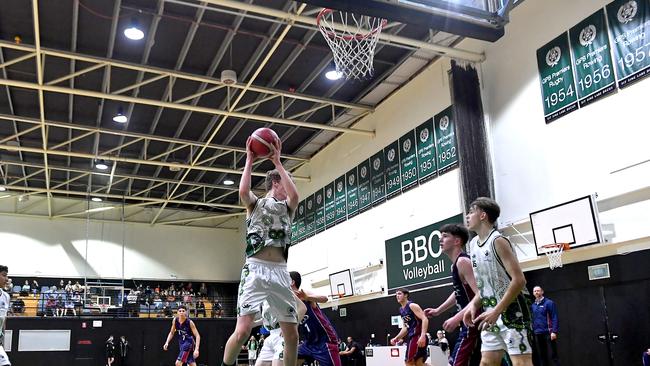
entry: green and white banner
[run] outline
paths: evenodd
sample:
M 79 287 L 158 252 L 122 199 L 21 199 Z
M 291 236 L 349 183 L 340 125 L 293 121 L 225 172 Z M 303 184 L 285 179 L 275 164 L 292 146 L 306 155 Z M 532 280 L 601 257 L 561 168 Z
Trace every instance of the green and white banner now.
M 553 40 L 537 50 L 537 60 L 542 92 L 543 103 L 545 119 L 546 123 L 550 123 L 566 114 L 578 109 L 577 96 L 575 89 L 570 51 L 567 33 L 565 32 Z
M 401 193 L 400 161 L 398 152 L 399 148 L 399 142 L 396 141 L 384 148 L 385 162 L 384 172 L 386 184 L 386 197 L 389 199 L 394 197 Z
M 314 193 L 315 215 L 315 222 L 314 229 L 315 233 L 322 232 L 325 228 L 325 221 L 324 202 L 324 198 L 323 189 L 321 188 Z
M 383 203 L 385 200 L 385 183 L 384 168 L 385 162 L 384 155 L 384 151 L 380 150 L 370 158 L 372 198 L 372 204 L 377 205 Z
M 439 175 L 457 166 L 458 162 L 457 145 L 453 114 L 453 109 L 451 106 L 446 109 L 434 117 L 436 145 L 437 166 Z
M 347 214 L 346 205 L 346 180 L 345 175 L 343 175 L 335 180 L 335 205 L 336 209 L 335 222 L 339 223 L 346 220 L 346 212 Z
M 418 178 L 417 154 L 414 131 L 411 130 L 399 139 L 399 145 L 400 147 L 399 152 L 400 160 L 401 180 L 402 190 L 403 192 L 417 186 Z
M 371 207 L 372 202 L 371 197 L 372 190 L 371 189 L 369 160 L 366 159 L 359 164 L 357 168 L 358 172 L 358 186 L 359 208 L 359 212 L 362 212 L 366 210 Z
M 306 212 L 305 207 L 305 199 L 298 204 L 298 205 L 294 219 L 296 223 L 296 241 L 300 241 L 304 239 L 306 229 L 305 224 L 305 216 Z
M 634 82 L 650 75 L 650 2 L 646 0 L 616 0 L 606 6 L 609 28 L 614 54 L 614 62 L 616 66 L 618 86 L 623 88 Z
M 306 237 L 310 237 L 314 234 L 315 224 L 315 214 L 314 195 L 311 195 L 305 199 L 306 212 L 305 217 L 305 228 L 306 226 L 305 235 Z
M 436 171 L 435 142 L 434 138 L 433 123 L 432 119 L 429 119 L 416 128 L 417 151 L 418 169 L 419 182 L 422 183 L 435 177 Z
M 580 108 L 617 90 L 611 55 L 611 48 L 609 42 L 608 33 L 604 10 L 601 9 L 571 28 L 569 34 L 576 80 L 577 91 Z
M 336 207 L 334 185 L 336 184 L 333 182 L 324 187 L 325 205 L 325 220 L 326 228 L 332 227 L 335 223 L 336 217 Z
M 450 223 L 462 223 L 464 215 L 460 214 L 385 241 L 388 293 L 393 293 L 399 288 L 404 287 L 411 289 L 427 287 L 442 284 L 451 280 L 451 262 L 447 256 L 443 254 L 439 244 L 441 235 L 438 230 L 442 225 Z
M 347 199 L 346 197 L 347 211 L 348 219 L 354 217 L 358 212 L 359 207 L 358 188 L 358 183 L 357 168 L 355 167 L 346 173 L 346 191 Z

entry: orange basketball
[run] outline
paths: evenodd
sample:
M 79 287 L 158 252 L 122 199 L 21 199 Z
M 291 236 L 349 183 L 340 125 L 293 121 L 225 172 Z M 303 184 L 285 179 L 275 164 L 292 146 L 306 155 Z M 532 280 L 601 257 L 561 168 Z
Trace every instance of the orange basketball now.
M 274 131 L 269 128 L 260 128 L 254 131 L 251 135 L 252 140 L 250 145 L 252 150 L 256 157 L 265 158 L 270 156 L 274 145 L 276 141 L 279 141 L 279 137 Z

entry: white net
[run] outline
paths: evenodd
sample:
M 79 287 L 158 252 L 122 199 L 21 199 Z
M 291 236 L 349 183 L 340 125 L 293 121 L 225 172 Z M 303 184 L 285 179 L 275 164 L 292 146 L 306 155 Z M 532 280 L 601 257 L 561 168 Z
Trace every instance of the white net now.
M 562 254 L 566 244 L 550 244 L 542 246 L 549 261 L 549 266 L 551 270 L 557 268 L 561 268 L 563 265 L 562 258 Z
M 332 51 L 336 67 L 336 71 L 347 79 L 365 79 L 372 76 L 374 70 L 373 65 L 375 49 L 382 29 L 386 23 L 385 19 L 339 11 L 325 8 L 319 14 L 317 20 L 319 29 Z

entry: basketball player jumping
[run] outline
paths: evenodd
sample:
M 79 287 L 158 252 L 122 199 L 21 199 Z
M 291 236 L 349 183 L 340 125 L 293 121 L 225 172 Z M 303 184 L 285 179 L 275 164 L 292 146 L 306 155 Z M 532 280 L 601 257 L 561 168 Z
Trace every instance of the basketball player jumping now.
M 177 312 L 178 317 L 173 318 L 171 328 L 163 348 L 166 352 L 167 351 L 169 344 L 175 333 L 178 333 L 179 349 L 179 354 L 175 363 L 175 366 L 181 366 L 184 364 L 191 366 L 196 366 L 196 360 L 199 356 L 200 335 L 193 321 L 187 317 L 187 309 L 185 305 L 179 305 Z
M 478 292 L 470 258 L 462 249 L 469 239 L 469 232 L 464 226 L 457 224 L 447 224 L 438 229 L 441 233 L 440 246 L 443 253 L 447 255 L 452 262 L 452 268 L 453 291 L 447 299 L 437 307 L 425 309 L 424 312 L 427 317 L 438 316 L 456 305 L 457 313 L 443 323 L 443 328 L 450 333 L 460 326 L 461 328 L 459 336 L 449 360 L 450 366 L 475 366 L 480 364 L 480 352 L 477 348 L 480 340 L 480 334 L 476 327 L 468 327 L 462 323 L 463 316 L 469 303 Z
M 405 344 L 406 344 L 405 365 L 410 366 L 414 365 L 419 366 L 423 365 L 427 358 L 427 339 L 428 319 L 419 305 L 409 300 L 409 291 L 403 288 L 396 291 L 396 297 L 397 301 L 400 305 L 400 313 L 404 325 L 398 334 L 390 341 L 392 345 L 397 344 L 401 338 L 406 337 Z
M 270 159 L 275 166 L 274 170 L 267 172 L 265 183 L 267 194 L 261 198 L 256 197 L 251 190 L 252 165 L 256 157 L 251 148 L 251 137 L 246 144 L 247 157 L 239 188 L 240 201 L 247 207 L 246 262 L 242 268 L 237 307 L 237 321 L 235 330 L 228 340 L 224 352 L 223 365 L 234 365 L 242 345 L 247 341 L 256 315 L 259 311 L 263 301 L 267 301 L 277 318 L 285 341 L 284 356 L 286 365 L 295 365 L 298 340 L 297 319 L 297 303 L 291 289 L 291 279 L 286 267 L 286 263 L 291 237 L 291 221 L 299 200 L 296 188 L 291 178 L 282 165 L 280 158 L 281 144 L 279 140 L 275 140 Z
M 478 290 L 464 315 L 463 320 L 467 326 L 477 326 L 481 333 L 481 366 L 495 366 L 500 364 L 505 352 L 509 354 L 514 366 L 532 366 L 530 299 L 525 287 L 526 281 L 517 259 L 515 251 L 509 241 L 496 229 L 495 224 L 501 210 L 496 202 L 490 198 L 480 197 L 471 203 L 467 216 L 468 228 L 478 234 L 470 243 L 470 256 Z M 480 307 L 485 310 L 478 316 Z
M 262 305 L 261 315 L 261 319 L 255 322 L 254 326 L 262 325 L 271 333 L 265 340 L 255 363 L 256 366 L 284 366 L 284 341 L 279 324 L 276 317 L 271 310 L 268 302 L 264 301 Z M 298 306 L 297 313 L 298 319 L 302 319 L 305 315 L 307 309 L 302 301 L 297 300 Z

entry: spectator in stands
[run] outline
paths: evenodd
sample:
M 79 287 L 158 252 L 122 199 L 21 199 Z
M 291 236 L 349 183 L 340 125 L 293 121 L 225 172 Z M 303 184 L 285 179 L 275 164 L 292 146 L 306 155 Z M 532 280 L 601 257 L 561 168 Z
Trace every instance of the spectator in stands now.
M 69 280 L 65 287 L 65 292 L 69 294 L 71 294 L 73 291 L 73 286 L 72 281 Z
M 201 300 L 200 299 L 197 303 L 196 309 L 196 313 L 195 317 L 199 317 L 200 314 L 203 314 L 203 317 L 207 317 L 205 305 L 203 301 Z
M 80 315 L 81 313 L 81 309 L 83 305 L 82 299 L 80 293 L 75 291 L 72 296 L 72 300 L 75 308 L 75 312 L 79 312 Z
M 74 302 L 72 298 L 72 295 L 67 295 L 64 304 L 63 316 L 67 316 L 68 314 L 68 310 L 72 311 L 73 316 L 77 315 Z
M 54 296 L 55 295 L 50 294 L 46 301 L 45 308 L 45 316 L 55 316 L 56 314 L 56 300 Z
M 36 294 L 40 292 L 40 288 L 38 282 L 34 279 L 32 282 L 32 290 L 34 294 Z
M 82 292 L 83 289 L 81 283 L 80 285 L 79 281 L 76 281 L 74 285 L 73 286 L 73 291 L 78 293 Z
M 217 318 L 221 318 L 223 315 L 223 309 L 221 303 L 217 300 L 219 299 L 215 299 L 212 306 L 212 318 L 217 317 Z
M 4 290 L 9 293 L 11 293 L 13 289 L 13 283 L 11 278 L 9 278 L 6 283 L 5 288 Z
M 56 316 L 60 317 L 63 316 L 64 312 L 64 301 L 63 296 L 59 294 L 56 298 Z
M 166 317 L 171 317 L 173 314 L 171 307 L 169 303 L 170 302 L 166 302 L 162 310 L 163 316 Z
M 65 288 L 65 282 L 62 278 L 60 281 L 59 288 L 63 291 Z
M 157 294 L 161 293 L 160 292 L 160 284 L 159 284 L 155 287 L 154 292 Z
M 343 356 L 341 361 L 345 360 L 344 364 L 348 366 L 356 366 L 360 365 L 362 357 L 361 350 L 361 346 L 356 342 L 354 340 L 350 335 L 347 338 L 346 348 L 344 351 L 340 352 L 340 356 Z
M 27 296 L 30 292 L 31 294 L 31 287 L 28 280 L 25 280 L 25 282 L 21 289 L 20 295 L 23 296 Z
M 449 350 L 449 343 L 445 336 L 445 332 L 442 330 L 438 330 L 437 333 L 437 337 L 434 341 L 434 345 L 436 345 L 440 347 L 443 352 L 447 357 L 448 358 L 450 353 Z
M 52 286 L 49 291 L 49 293 L 57 293 L 58 291 L 58 290 L 56 286 Z
M 208 294 L 208 290 L 206 285 L 205 283 L 201 283 L 199 290 L 199 292 L 200 296 L 206 298 Z
M 25 308 L 25 304 L 23 300 L 20 298 L 18 298 L 12 302 L 12 311 L 15 315 L 16 314 L 24 313 Z

